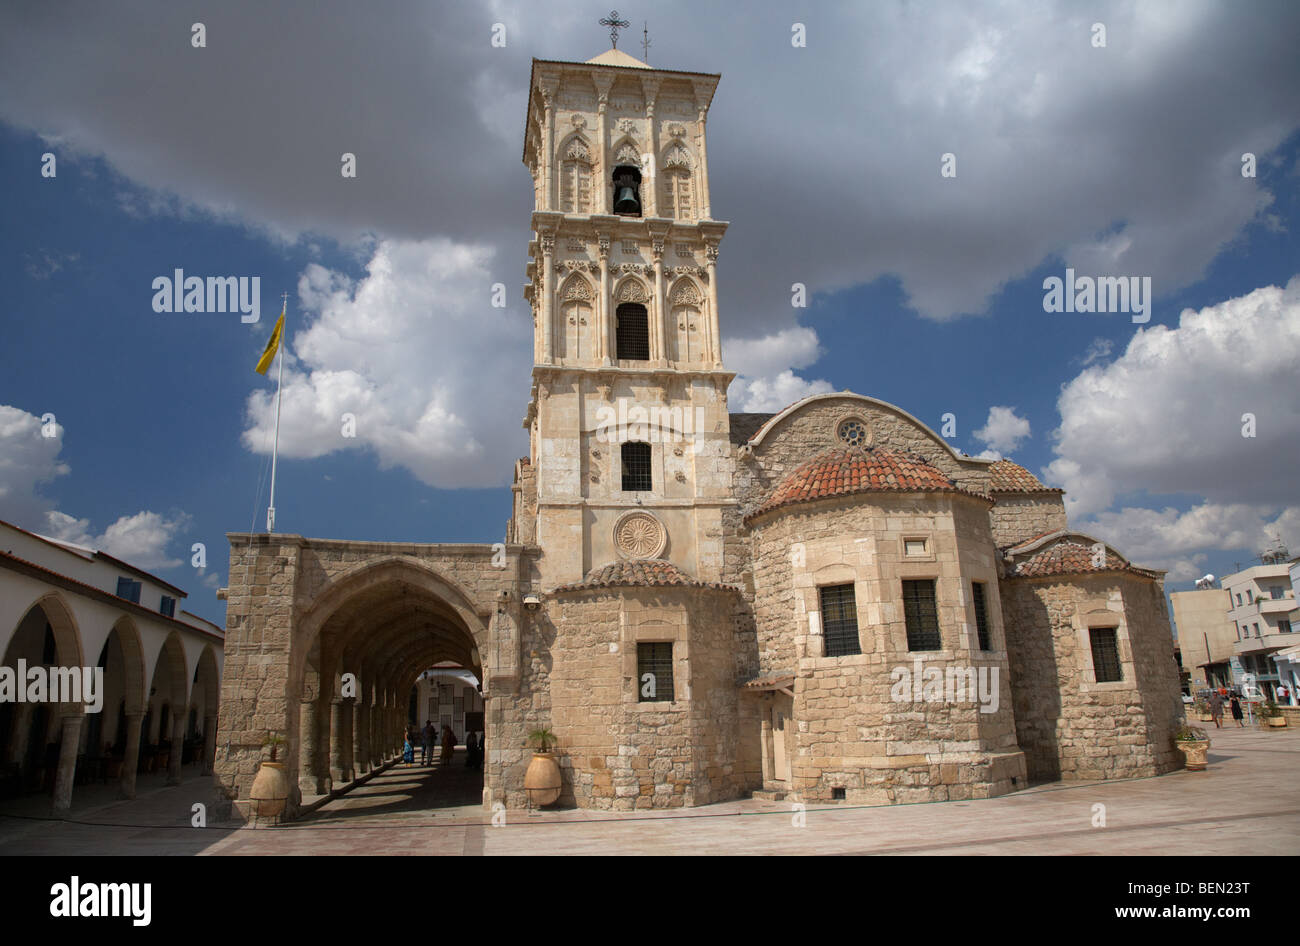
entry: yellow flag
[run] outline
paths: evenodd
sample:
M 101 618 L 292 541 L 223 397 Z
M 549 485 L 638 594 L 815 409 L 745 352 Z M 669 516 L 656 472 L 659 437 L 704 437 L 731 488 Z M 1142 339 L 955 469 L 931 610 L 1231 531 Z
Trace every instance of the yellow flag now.
M 282 311 L 264 351 L 257 364 L 256 369 L 257 373 L 265 375 L 276 355 L 281 341 L 285 317 L 285 310 L 282 306 Z

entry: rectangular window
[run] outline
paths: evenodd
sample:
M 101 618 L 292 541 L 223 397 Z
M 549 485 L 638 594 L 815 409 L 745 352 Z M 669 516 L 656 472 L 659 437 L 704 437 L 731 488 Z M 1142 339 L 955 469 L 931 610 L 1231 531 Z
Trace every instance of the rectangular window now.
M 820 601 L 822 613 L 825 656 L 834 657 L 861 654 L 856 608 L 854 586 L 850 584 L 828 586 L 820 588 Z
M 979 648 L 982 652 L 992 650 L 991 646 L 985 594 L 985 585 L 981 582 L 972 582 L 972 591 Z
M 1253 589 L 1248 588 L 1246 592 L 1247 598 L 1247 603 L 1253 603 L 1254 600 L 1253 595 Z
M 1122 679 L 1117 643 L 1117 628 L 1094 628 L 1089 631 L 1095 678 L 1097 683 L 1118 682 Z
M 1236 602 L 1237 606 L 1242 606 L 1242 597 L 1239 591 L 1236 595 Z
M 637 674 L 638 702 L 661 702 L 674 700 L 673 675 L 672 642 L 637 642 Z
M 1257 622 L 1253 624 L 1254 633 L 1256 638 L 1260 638 L 1260 630 L 1259 625 Z
M 142 585 L 141 581 L 136 581 L 123 577 L 119 577 L 117 585 L 117 596 L 139 604 Z
M 904 613 L 909 651 L 941 650 L 942 645 L 937 614 L 935 583 L 933 579 L 921 580 L 903 580 Z
M 1278 633 L 1291 633 L 1292 629 L 1290 621 L 1285 619 L 1279 619 L 1278 624 Z
M 622 491 L 650 491 L 652 487 L 651 450 L 649 443 L 627 442 L 621 446 L 622 472 Z
M 174 598 L 165 595 L 161 597 L 159 611 L 163 615 L 174 618 L 175 612 L 175 606 L 176 602 Z
M 1274 600 L 1280 600 L 1285 597 L 1283 586 L 1271 586 L 1270 591 L 1271 598 Z

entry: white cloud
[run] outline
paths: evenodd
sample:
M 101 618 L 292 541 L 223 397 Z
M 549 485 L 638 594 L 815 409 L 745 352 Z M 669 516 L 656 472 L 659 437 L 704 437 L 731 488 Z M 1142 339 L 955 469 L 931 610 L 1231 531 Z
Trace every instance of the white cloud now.
M 1063 387 L 1057 404 L 1062 423 L 1054 435 L 1056 457 L 1043 472 L 1047 480 L 1067 490 L 1067 510 L 1072 517 L 1105 511 L 1119 494 L 1141 491 L 1154 495 L 1185 494 L 1204 497 L 1216 503 L 1278 506 L 1296 501 L 1296 470 L 1300 460 L 1300 403 L 1294 396 L 1296 367 L 1300 362 L 1300 276 L 1283 289 L 1271 286 L 1197 311 L 1185 310 L 1176 329 L 1163 326 L 1138 330 L 1122 355 L 1109 364 L 1090 366 Z M 1242 437 L 1243 414 L 1255 414 L 1256 437 Z
M 531 359 L 532 329 L 529 318 L 516 309 L 491 307 L 494 256 L 490 249 L 438 239 L 417 242 L 386 240 L 377 243 L 365 277 L 354 284 L 343 275 L 312 264 L 299 280 L 299 297 L 314 317 L 307 327 L 290 336 L 291 358 L 286 361 L 280 435 L 280 456 L 308 458 L 346 449 L 372 449 L 383 468 L 402 466 L 426 484 L 443 487 L 486 486 L 506 481 L 514 458 L 527 449 L 526 436 L 519 425 L 528 397 L 526 366 Z M 270 452 L 275 416 L 274 385 L 250 393 L 243 444 L 254 452 Z M 355 417 L 355 437 L 345 436 L 345 413 Z
M 1282 508 L 1252 505 L 1243 503 L 1223 504 L 1204 502 L 1182 512 L 1170 506 L 1161 510 L 1127 507 L 1116 512 L 1105 512 L 1075 523 L 1075 527 L 1113 545 L 1133 561 L 1144 566 L 1168 569 L 1167 582 L 1193 580 L 1203 576 L 1207 552 L 1244 549 L 1253 554 L 1268 547 L 1276 536 L 1291 549 L 1300 548 L 1300 505 Z
M 1096 338 L 1090 343 L 1083 356 L 1082 363 L 1084 367 L 1109 358 L 1113 350 L 1113 342 L 1106 338 Z
M 796 375 L 793 369 L 804 368 L 816 362 L 822 354 L 817 334 L 811 327 L 793 326 L 758 338 L 724 340 L 723 354 L 726 365 L 738 373 L 729 390 L 729 407 L 736 412 L 777 412 L 808 395 L 833 391 L 830 383 L 824 380 L 807 380 Z
M 990 410 L 985 425 L 974 431 L 974 435 L 990 447 L 981 457 L 994 452 L 1000 454 L 1013 452 L 1021 442 L 1030 436 L 1030 425 L 1027 419 L 1017 416 L 1014 407 L 994 406 Z
M 166 550 L 181 529 L 189 523 L 189 517 L 182 513 L 165 516 L 147 510 L 121 517 L 100 534 L 95 534 L 88 519 L 79 519 L 55 509 L 53 501 L 41 494 L 40 487 L 69 472 L 69 466 L 57 459 L 62 447 L 63 428 L 53 421 L 49 424 L 50 437 L 44 437 L 41 418 L 15 407 L 0 405 L 0 518 L 32 531 L 106 552 L 141 568 L 167 568 L 179 565 L 181 561 L 168 557 Z

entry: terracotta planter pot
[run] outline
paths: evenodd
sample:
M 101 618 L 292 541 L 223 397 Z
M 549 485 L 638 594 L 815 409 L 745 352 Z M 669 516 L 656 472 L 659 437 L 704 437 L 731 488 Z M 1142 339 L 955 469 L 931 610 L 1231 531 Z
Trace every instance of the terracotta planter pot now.
M 284 763 L 264 761 L 250 790 L 249 797 L 254 803 L 253 808 L 259 817 L 277 817 L 284 811 L 288 797 L 288 782 L 284 772 Z
M 561 775 L 559 767 L 552 753 L 535 752 L 525 774 L 524 787 L 532 805 L 542 807 L 552 804 L 557 801 L 561 793 Z
M 1186 769 L 1190 771 L 1205 771 L 1207 767 L 1207 757 L 1210 744 L 1209 740 L 1201 741 L 1178 741 L 1176 745 L 1184 755 Z

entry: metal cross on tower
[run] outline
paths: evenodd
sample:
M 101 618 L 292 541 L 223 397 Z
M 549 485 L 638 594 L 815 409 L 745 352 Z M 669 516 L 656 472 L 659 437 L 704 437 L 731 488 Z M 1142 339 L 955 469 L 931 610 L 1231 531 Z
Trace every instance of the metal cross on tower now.
M 648 50 L 652 44 L 648 37 L 648 23 L 643 20 L 643 40 L 641 44 L 643 49 L 643 61 L 648 63 Z
M 629 21 L 619 19 L 618 11 L 613 10 L 607 18 L 603 18 L 598 21 L 600 25 L 610 27 L 610 35 L 613 48 L 616 48 L 619 28 L 627 28 L 631 25 Z

